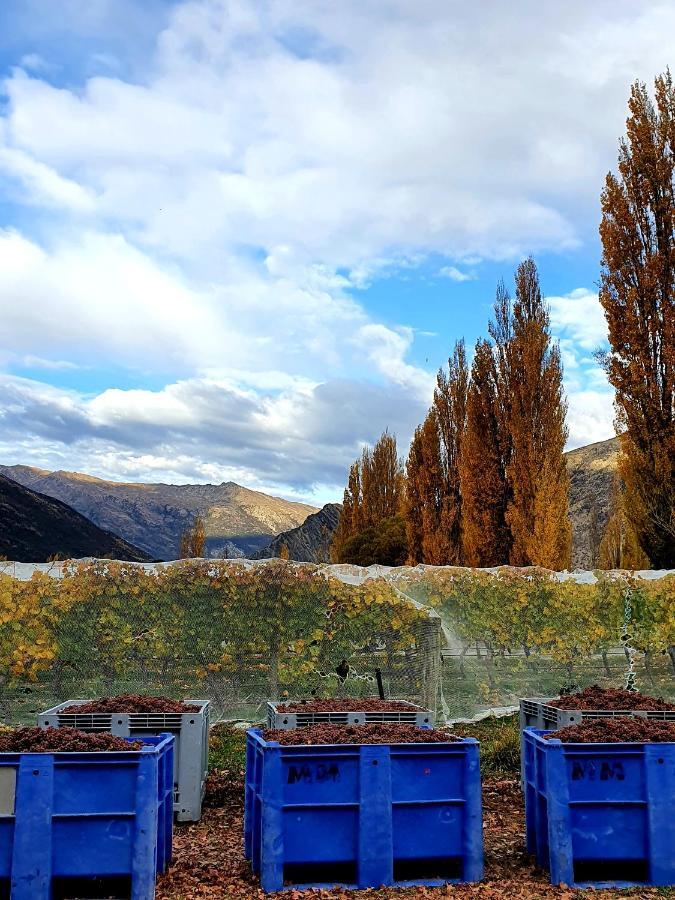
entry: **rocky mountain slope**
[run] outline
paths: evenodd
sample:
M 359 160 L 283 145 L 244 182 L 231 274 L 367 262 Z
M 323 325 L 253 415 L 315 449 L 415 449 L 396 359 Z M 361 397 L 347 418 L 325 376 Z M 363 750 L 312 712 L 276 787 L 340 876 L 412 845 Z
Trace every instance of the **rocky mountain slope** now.
M 329 553 L 332 537 L 338 523 L 341 508 L 340 504 L 326 504 L 321 510 L 311 515 L 299 526 L 289 531 L 279 534 L 269 545 L 253 554 L 254 559 L 263 559 L 280 556 L 284 545 L 288 550 L 290 559 L 298 561 L 321 563 L 330 561 Z
M 232 482 L 215 485 L 188 484 L 184 485 L 124 483 L 108 481 L 78 473 L 63 471 L 52 472 L 28 466 L 0 466 L 0 473 L 31 489 L 63 501 L 100 527 L 123 537 L 156 559 L 174 559 L 177 555 L 181 534 L 198 513 L 204 516 L 207 536 L 206 551 L 209 556 L 234 555 L 233 547 L 247 555 L 266 545 L 272 536 L 300 525 L 316 508 L 308 505 L 284 500 L 245 488 Z
M 608 520 L 612 485 L 617 466 L 619 443 L 616 437 L 567 452 L 566 458 L 570 479 L 569 502 L 573 536 L 572 568 L 589 569 L 596 563 L 595 552 Z
M 10 479 L 0 475 L 0 557 L 19 562 L 44 562 L 55 556 L 60 558 L 103 557 L 134 561 L 146 561 L 149 557 L 140 550 L 108 531 L 102 530 L 82 515 L 64 503 L 29 489 Z

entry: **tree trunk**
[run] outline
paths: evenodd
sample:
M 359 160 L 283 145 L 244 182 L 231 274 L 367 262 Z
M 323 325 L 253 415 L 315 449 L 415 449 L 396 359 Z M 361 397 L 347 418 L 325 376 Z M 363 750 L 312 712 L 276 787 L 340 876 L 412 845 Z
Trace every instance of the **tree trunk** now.
M 485 663 L 489 686 L 492 691 L 495 687 L 494 668 L 494 653 L 491 645 L 486 643 L 486 650 Z
M 276 637 L 272 639 L 269 652 L 269 666 L 268 687 L 271 700 L 278 700 L 279 684 L 279 643 Z
M 606 675 L 611 678 L 612 674 L 609 664 L 607 652 L 604 649 L 601 654 L 602 656 L 603 665 Z
M 655 685 L 655 680 L 653 674 L 651 663 L 651 651 L 647 650 L 644 653 L 644 660 L 645 670 L 649 679 L 650 683 L 653 688 Z

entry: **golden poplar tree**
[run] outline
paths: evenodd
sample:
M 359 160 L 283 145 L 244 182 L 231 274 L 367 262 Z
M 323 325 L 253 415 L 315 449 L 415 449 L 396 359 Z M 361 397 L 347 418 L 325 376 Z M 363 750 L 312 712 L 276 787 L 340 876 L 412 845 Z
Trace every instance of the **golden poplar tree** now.
M 608 173 L 601 198 L 602 214 L 600 233 L 603 248 L 600 299 L 607 319 L 611 352 L 604 357 L 605 369 L 616 396 L 617 428 L 621 433 L 620 471 L 625 487 L 624 509 L 640 545 L 656 569 L 675 567 L 675 91 L 669 70 L 655 79 L 655 103 L 650 97 L 644 84 L 636 82 L 631 89 L 626 139 L 619 144 L 618 175 Z
M 351 465 L 348 479 L 348 483 L 343 494 L 343 501 L 337 528 L 333 536 L 330 551 L 330 557 L 333 562 L 339 562 L 346 541 L 361 530 L 363 525 L 361 489 L 361 461 L 357 460 Z
M 450 534 L 447 529 L 447 499 L 444 489 L 445 480 L 444 467 L 438 416 L 435 406 L 432 406 L 422 426 L 422 449 L 424 465 L 421 475 L 421 483 L 424 500 L 422 512 L 422 545 L 424 562 L 431 565 L 445 565 L 453 558 Z
M 179 553 L 181 559 L 186 558 L 203 558 L 205 551 L 205 543 L 206 537 L 204 520 L 201 515 L 197 515 L 194 520 L 191 526 L 183 531 L 180 538 L 180 546 Z
M 510 562 L 515 566 L 538 565 L 557 570 L 569 567 L 571 555 L 571 529 L 568 510 L 568 475 L 563 454 L 567 433 L 565 422 L 566 408 L 562 384 L 562 366 L 558 347 L 551 343 L 548 312 L 542 298 L 536 265 L 531 257 L 520 264 L 516 272 L 516 293 L 511 312 L 510 335 L 506 344 L 502 390 L 506 391 L 505 407 L 510 443 L 506 472 L 510 495 L 505 517 L 511 532 Z
M 367 527 L 376 525 L 384 519 L 399 514 L 402 505 L 404 480 L 402 465 L 397 452 L 396 438 L 386 429 L 371 451 L 364 450 L 361 469 L 362 489 L 363 524 Z
M 438 373 L 433 405 L 438 428 L 440 455 L 440 488 L 441 506 L 437 542 L 438 554 L 443 564 L 462 565 L 461 529 L 462 515 L 462 503 L 460 477 L 460 464 L 466 419 L 466 407 L 469 377 L 464 341 L 457 341 L 445 372 L 442 368 Z
M 498 363 L 493 347 L 487 340 L 481 339 L 476 344 L 466 405 L 466 429 L 464 433 L 460 466 L 460 480 L 462 504 L 462 541 L 463 561 L 465 565 L 479 567 L 502 565 L 508 563 L 510 538 L 505 516 L 508 496 L 504 457 L 502 450 L 500 403 L 498 391 Z
M 406 463 L 405 504 L 406 533 L 408 552 L 408 564 L 415 565 L 424 561 L 423 552 L 423 507 L 424 499 L 422 489 L 422 477 L 424 462 L 422 444 L 422 426 L 418 426 L 412 439 Z
M 372 531 L 368 538 L 368 546 L 375 546 L 376 531 L 381 527 L 391 532 L 391 519 L 400 515 L 404 506 L 404 474 L 402 462 L 398 456 L 395 437 L 386 430 L 372 449 L 365 448 L 360 458 L 351 466 L 348 484 L 344 494 L 341 514 L 331 547 L 331 559 L 336 562 L 349 561 L 350 543 L 357 537 Z M 396 534 L 397 541 L 406 530 L 401 521 Z

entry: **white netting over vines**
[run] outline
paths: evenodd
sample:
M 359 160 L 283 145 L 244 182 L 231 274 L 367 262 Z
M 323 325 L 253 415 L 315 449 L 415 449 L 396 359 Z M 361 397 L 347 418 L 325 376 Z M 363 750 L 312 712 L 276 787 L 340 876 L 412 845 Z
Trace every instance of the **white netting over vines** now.
M 63 699 L 124 692 L 150 692 L 212 699 L 221 717 L 260 719 L 266 698 L 375 694 L 375 668 L 381 669 L 388 696 L 410 699 L 434 708 L 441 719 L 473 717 L 491 709 L 512 707 L 521 696 L 554 696 L 562 689 L 596 683 L 618 686 L 630 683 L 645 691 L 675 697 L 675 574 L 666 572 L 558 574 L 536 569 L 475 570 L 440 567 L 396 568 L 310 565 L 271 560 L 261 562 L 200 560 L 148 565 L 93 560 L 35 565 L 0 562 L 0 701 L 6 721 L 31 721 L 35 712 Z

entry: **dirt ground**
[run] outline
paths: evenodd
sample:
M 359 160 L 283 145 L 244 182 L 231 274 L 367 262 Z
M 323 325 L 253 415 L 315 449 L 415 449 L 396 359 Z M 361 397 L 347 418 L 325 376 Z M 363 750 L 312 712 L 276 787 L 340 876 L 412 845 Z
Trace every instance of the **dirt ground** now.
M 280 896 L 294 900 L 316 898 L 323 900 L 383 900 L 387 898 L 437 898 L 451 896 L 466 898 L 559 898 L 570 900 L 586 896 L 591 893 L 551 887 L 545 873 L 536 869 L 532 860 L 525 854 L 523 801 L 516 779 L 486 779 L 483 786 L 485 859 L 485 878 L 481 884 L 358 891 L 335 889 L 302 892 L 291 889 L 282 895 L 264 895 L 243 854 L 243 785 L 239 777 L 214 776 L 211 780 L 207 801 L 210 805 L 199 824 L 176 826 L 174 862 L 168 874 L 159 879 L 156 900 L 192 900 L 196 898 L 225 898 L 261 900 L 265 897 Z M 675 897 L 674 889 L 638 889 L 630 891 L 602 890 L 602 900 L 627 895 L 634 897 Z

